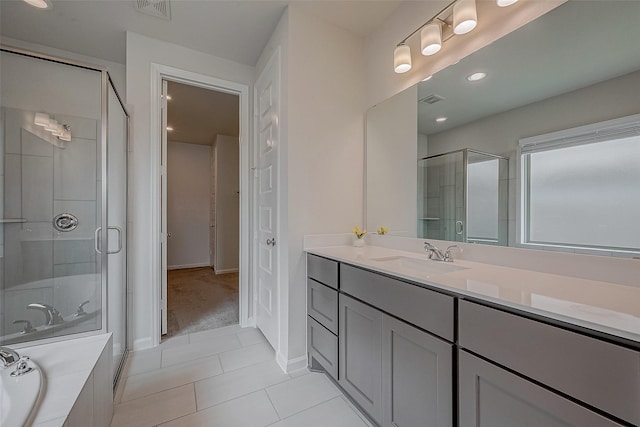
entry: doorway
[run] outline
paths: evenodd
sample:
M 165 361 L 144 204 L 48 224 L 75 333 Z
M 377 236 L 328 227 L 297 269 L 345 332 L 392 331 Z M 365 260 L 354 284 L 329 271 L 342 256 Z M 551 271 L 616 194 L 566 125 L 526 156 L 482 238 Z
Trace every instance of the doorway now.
M 240 292 L 242 275 L 240 271 L 241 257 L 240 229 L 241 225 L 241 135 L 241 93 L 162 76 L 162 115 L 161 191 L 162 195 L 161 234 L 162 321 L 161 330 L 164 338 L 241 323 Z

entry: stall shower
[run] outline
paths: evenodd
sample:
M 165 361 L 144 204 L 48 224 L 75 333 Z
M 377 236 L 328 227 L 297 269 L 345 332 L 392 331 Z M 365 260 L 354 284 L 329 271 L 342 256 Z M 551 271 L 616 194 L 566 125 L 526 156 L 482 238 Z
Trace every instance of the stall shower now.
M 464 149 L 443 154 L 426 157 L 418 161 L 418 236 L 422 238 L 508 246 L 508 198 L 509 162 L 508 158 L 469 149 Z
M 114 379 L 116 378 L 127 349 L 127 316 L 126 219 L 128 116 L 106 69 L 1 46 L 0 209 L 0 344 L 16 347 L 107 332 L 113 332 Z

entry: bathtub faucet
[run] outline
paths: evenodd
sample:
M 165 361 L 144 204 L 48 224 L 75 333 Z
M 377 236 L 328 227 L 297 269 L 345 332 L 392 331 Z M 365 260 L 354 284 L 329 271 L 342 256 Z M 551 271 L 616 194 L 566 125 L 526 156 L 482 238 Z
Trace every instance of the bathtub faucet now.
M 50 326 L 60 324 L 64 322 L 63 316 L 53 307 L 47 304 L 41 303 L 31 303 L 26 306 L 27 309 L 33 309 L 38 310 L 43 312 L 45 316 L 45 325 Z
M 20 358 L 19 354 L 15 351 L 7 347 L 0 347 L 0 366 L 6 368 L 11 366 L 18 362 Z

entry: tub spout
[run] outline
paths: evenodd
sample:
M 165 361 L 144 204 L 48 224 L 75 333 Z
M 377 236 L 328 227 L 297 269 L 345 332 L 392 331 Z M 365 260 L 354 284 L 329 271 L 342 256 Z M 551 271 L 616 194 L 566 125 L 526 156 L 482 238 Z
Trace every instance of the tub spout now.
M 50 326 L 60 324 L 64 322 L 62 315 L 53 307 L 47 304 L 41 303 L 31 303 L 26 306 L 27 309 L 33 309 L 38 310 L 44 313 L 45 317 L 45 325 Z
M 6 368 L 11 366 L 18 362 L 20 358 L 19 354 L 15 351 L 7 347 L 0 347 L 0 366 Z

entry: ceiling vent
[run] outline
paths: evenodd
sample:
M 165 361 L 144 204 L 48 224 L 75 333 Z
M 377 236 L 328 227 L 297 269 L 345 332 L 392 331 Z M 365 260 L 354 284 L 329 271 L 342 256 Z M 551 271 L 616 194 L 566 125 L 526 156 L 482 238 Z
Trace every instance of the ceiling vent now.
M 133 0 L 135 10 L 148 15 L 167 20 L 171 19 L 170 5 L 169 0 Z
M 435 94 L 431 94 L 419 100 L 420 103 L 429 104 L 434 104 L 445 99 L 445 98 L 439 95 Z

